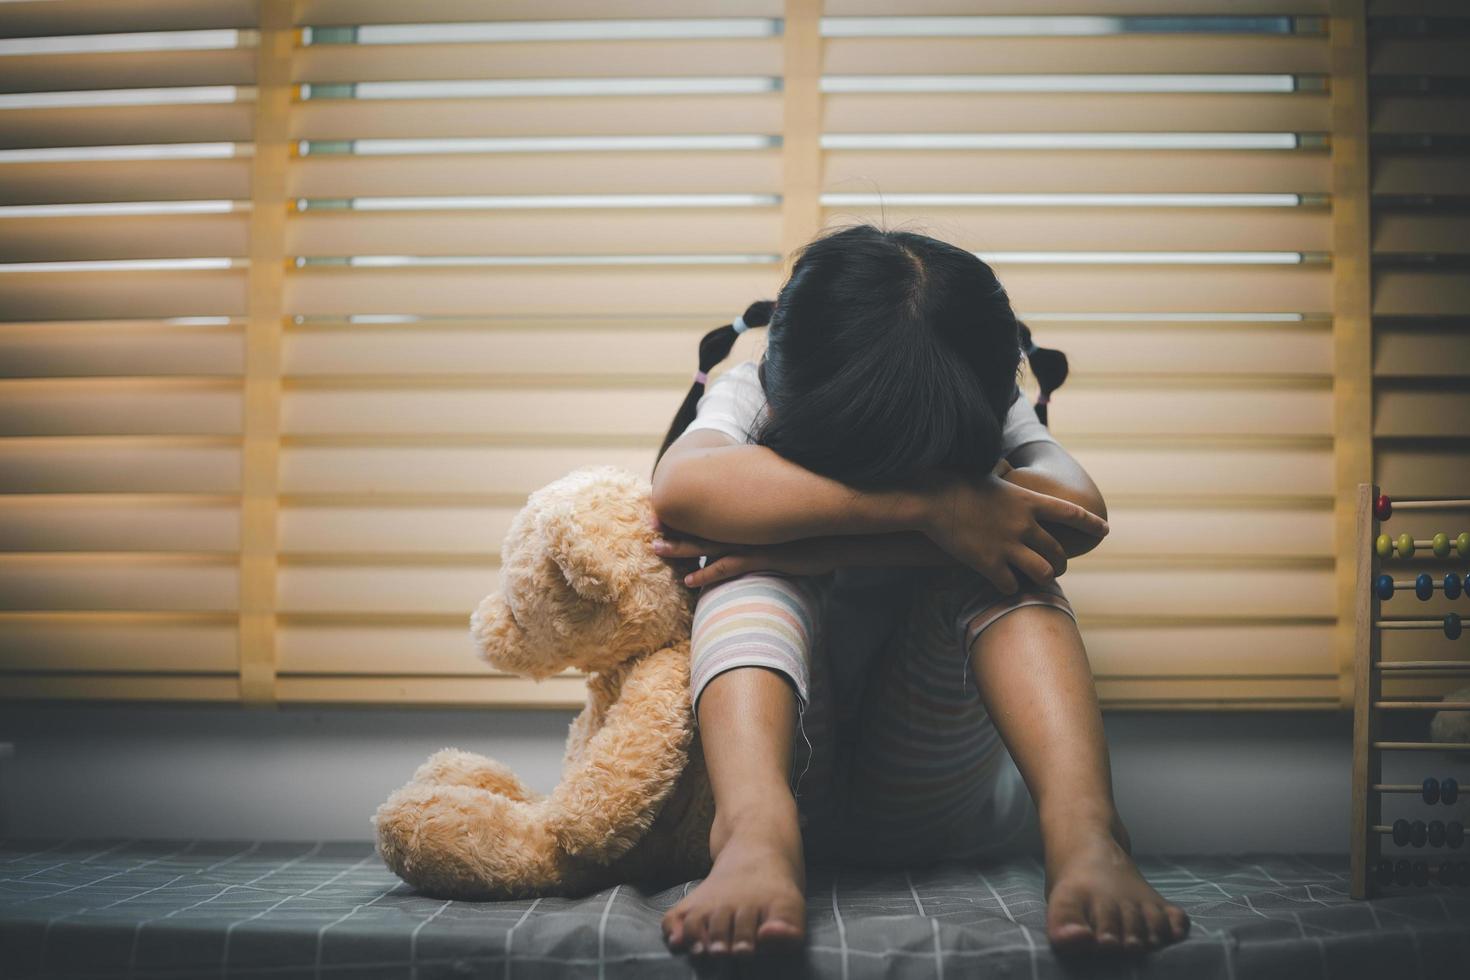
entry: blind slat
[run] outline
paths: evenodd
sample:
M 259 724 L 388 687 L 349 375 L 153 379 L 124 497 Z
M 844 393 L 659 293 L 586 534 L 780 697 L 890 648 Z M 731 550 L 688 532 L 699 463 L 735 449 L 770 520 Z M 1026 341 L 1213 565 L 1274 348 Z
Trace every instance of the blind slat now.
M 24 109 L 0 109 L 0 148 L 79 146 L 203 142 L 248 142 L 251 138 L 251 106 L 249 102 L 192 105 L 102 106 Z
M 288 180 L 293 195 L 303 197 L 342 197 L 418 195 L 645 193 L 780 193 L 780 149 L 738 151 L 509 153 L 447 155 L 308 157 L 297 162 Z
M 1320 74 L 1328 71 L 1327 50 L 1317 37 L 1262 37 L 1136 34 L 1098 37 L 830 38 L 825 46 L 824 72 L 833 75 L 882 74 L 1046 74 L 1155 72 L 1160 73 L 1287 73 Z
M 238 546 L 237 502 L 231 498 L 203 497 L 192 501 L 183 495 L 29 495 L 15 494 L 0 501 L 0 552 L 50 551 L 200 551 L 233 552 Z
M 240 316 L 244 311 L 245 274 L 243 269 L 218 270 L 89 272 L 21 272 L 0 274 L 0 317 L 17 320 L 113 318 L 120 316 L 141 317 Z
M 573 78 L 580 77 L 779 76 L 782 69 L 780 37 L 713 39 L 508 42 L 388 45 L 314 45 L 299 49 L 292 67 L 297 82 L 326 83 L 406 80 Z
M 244 257 L 248 250 L 248 214 L 241 212 L 219 214 L 0 218 L 0 262 L 87 260 L 91 259 L 190 257 Z
M 38 204 L 131 201 L 186 200 L 242 200 L 248 197 L 249 158 L 242 157 L 221 159 L 150 161 L 103 161 L 12 163 L 0 160 L 0 204 Z
M 288 309 L 300 314 L 379 313 L 467 314 L 490 310 L 511 314 L 630 312 L 668 313 L 697 308 L 741 309 L 755 297 L 770 296 L 779 285 L 775 269 L 761 266 L 618 268 L 533 266 L 516 268 L 304 270 L 288 283 Z M 1017 308 L 1035 312 L 1324 312 L 1330 309 L 1330 270 L 1323 266 L 1189 266 L 1164 268 L 1135 265 L 1079 266 L 1010 265 L 994 264 Z
M 239 375 L 242 355 L 239 328 L 225 325 L 190 327 L 146 321 L 98 322 L 94 323 L 0 324 L 0 378 L 110 376 Z
M 236 629 L 231 614 L 89 613 L 62 613 L 0 614 L 0 680 L 9 696 L 14 679 L 7 672 L 28 671 L 83 673 L 122 670 L 146 672 L 215 673 L 233 675 L 237 665 Z
M 824 131 L 831 133 L 900 132 L 1225 132 L 1240 131 L 1319 132 L 1329 128 L 1329 99 L 1322 93 L 1276 94 L 1150 94 L 1020 93 L 829 94 L 825 98 Z
M 1294 151 L 1148 151 L 1126 150 L 1090 151 L 912 151 L 836 150 L 826 153 L 826 191 L 852 193 L 895 192 L 1084 193 L 1186 193 L 1190 192 L 1325 193 L 1330 189 L 1330 157 L 1326 153 Z

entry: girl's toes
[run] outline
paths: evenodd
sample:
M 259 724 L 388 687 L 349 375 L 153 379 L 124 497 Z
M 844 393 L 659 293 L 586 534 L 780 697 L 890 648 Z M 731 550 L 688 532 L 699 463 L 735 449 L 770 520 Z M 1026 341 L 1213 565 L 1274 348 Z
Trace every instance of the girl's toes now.
M 738 909 L 731 925 L 731 953 L 742 956 L 752 954 L 755 950 L 759 914 L 755 906 Z
M 1167 917 L 1173 929 L 1173 939 L 1182 940 L 1189 932 L 1190 922 L 1188 915 L 1180 907 L 1170 904 L 1167 908 Z
M 721 955 L 729 952 L 731 926 L 733 918 L 733 910 L 726 908 L 720 908 L 710 915 L 708 928 L 705 939 L 705 953 L 712 955 Z
M 1093 939 L 1093 930 L 1085 914 L 1082 904 L 1076 900 L 1060 899 L 1054 896 L 1048 908 L 1048 935 L 1051 942 L 1060 949 L 1068 949 L 1079 948 L 1090 944 Z
M 1146 921 L 1148 944 L 1150 948 L 1155 948 L 1167 941 L 1171 935 L 1172 929 L 1163 906 L 1155 904 L 1144 905 L 1143 913 Z
M 1122 927 L 1122 944 L 1125 951 L 1132 952 L 1142 951 L 1146 946 L 1146 926 L 1141 909 L 1135 904 L 1130 902 L 1123 905 L 1121 909 Z
M 685 913 L 680 907 L 676 907 L 664 916 L 662 923 L 666 942 L 673 949 L 681 949 L 685 943 L 684 926 Z
M 1096 929 L 1096 940 L 1099 947 L 1106 950 L 1121 949 L 1123 936 L 1121 914 L 1116 902 L 1105 899 L 1097 899 L 1091 909 L 1091 917 Z
M 701 910 L 696 910 L 687 915 L 684 920 L 685 938 L 685 946 L 691 954 L 698 955 L 706 951 L 705 939 L 707 930 L 707 922 L 708 914 Z

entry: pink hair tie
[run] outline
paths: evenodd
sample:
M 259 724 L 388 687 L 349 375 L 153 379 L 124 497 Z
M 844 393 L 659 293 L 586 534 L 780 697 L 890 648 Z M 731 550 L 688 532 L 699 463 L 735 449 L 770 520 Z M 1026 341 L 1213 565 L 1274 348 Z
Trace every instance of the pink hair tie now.
M 707 375 L 705 371 L 699 370 L 694 373 L 694 382 L 701 384 L 705 384 L 707 381 Z

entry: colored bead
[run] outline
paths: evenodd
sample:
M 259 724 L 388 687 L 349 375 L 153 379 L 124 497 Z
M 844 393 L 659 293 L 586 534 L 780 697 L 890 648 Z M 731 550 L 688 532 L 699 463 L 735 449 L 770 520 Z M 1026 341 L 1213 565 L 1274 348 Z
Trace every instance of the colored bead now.
M 1375 541 L 1375 548 L 1377 555 L 1381 558 L 1388 558 L 1392 557 L 1393 551 L 1393 543 L 1391 537 L 1386 534 L 1380 534 Z
M 1410 826 L 1410 838 L 1412 846 L 1418 848 L 1424 846 L 1427 840 L 1427 824 L 1422 820 L 1415 819 Z
M 1446 637 L 1451 640 L 1456 640 L 1461 636 L 1462 628 L 1461 617 L 1455 613 L 1450 613 L 1445 616 L 1443 629 Z
M 1414 861 L 1412 868 L 1414 885 L 1423 886 L 1428 884 L 1429 876 L 1428 863 L 1423 860 Z
M 1438 874 L 1439 883 L 1443 885 L 1451 885 L 1455 883 L 1457 877 L 1456 870 L 1456 862 L 1449 860 L 1445 860 L 1439 865 Z
M 1434 589 L 1434 585 L 1432 577 L 1427 573 L 1421 573 L 1416 577 L 1415 584 L 1415 595 L 1422 601 L 1426 601 L 1433 597 Z
M 1398 885 L 1407 885 L 1411 883 L 1412 879 L 1412 866 L 1408 860 L 1401 858 L 1395 862 L 1395 880 Z
M 1432 539 L 1432 550 L 1436 557 L 1443 558 L 1449 557 L 1450 553 L 1450 541 L 1447 532 L 1437 532 Z
M 1455 572 L 1450 572 L 1445 574 L 1443 581 L 1443 588 L 1444 594 L 1447 599 L 1458 599 L 1462 591 L 1462 583 L 1460 578 Z
M 1435 777 L 1428 777 L 1423 781 L 1422 790 L 1422 799 L 1426 804 L 1431 805 L 1438 803 L 1440 796 L 1440 783 Z
M 1413 557 L 1415 550 L 1414 540 L 1410 534 L 1406 532 L 1399 535 L 1395 543 L 1400 558 L 1408 558 Z
M 1458 783 L 1456 779 L 1452 777 L 1448 777 L 1441 782 L 1441 799 L 1444 804 L 1451 805 L 1455 803 L 1458 795 Z
M 1461 558 L 1470 557 L 1470 532 L 1461 532 L 1457 537 L 1455 543 L 1456 552 Z
M 1428 842 L 1431 847 L 1443 847 L 1446 839 L 1446 831 L 1444 823 L 1438 820 L 1433 820 L 1428 823 Z
M 1465 835 L 1463 824 L 1459 821 L 1452 821 L 1447 824 L 1447 843 L 1449 847 L 1456 849 L 1460 848 L 1463 844 Z
M 1408 820 L 1404 818 L 1395 819 L 1392 829 L 1393 842 L 1397 846 L 1402 847 L 1408 844 L 1410 837 L 1410 825 Z
M 1456 878 L 1457 884 L 1461 887 L 1465 887 L 1470 886 L 1470 861 L 1461 860 L 1456 863 Z
M 1394 868 L 1393 861 L 1388 858 L 1384 858 L 1379 861 L 1376 870 L 1375 877 L 1376 881 L 1379 885 L 1386 886 L 1392 883 L 1394 875 Z
M 1386 601 L 1392 599 L 1394 594 L 1394 582 L 1392 576 L 1385 574 L 1380 574 L 1376 581 L 1376 592 L 1378 599 Z
M 1379 493 L 1375 499 L 1374 504 L 1374 516 L 1380 521 L 1386 521 L 1391 517 L 1392 511 L 1392 503 L 1391 498 L 1384 494 Z

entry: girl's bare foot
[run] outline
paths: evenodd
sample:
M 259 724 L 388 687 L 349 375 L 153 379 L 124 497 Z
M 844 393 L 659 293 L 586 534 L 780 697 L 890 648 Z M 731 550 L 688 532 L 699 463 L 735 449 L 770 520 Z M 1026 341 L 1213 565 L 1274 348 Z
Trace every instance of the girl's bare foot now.
M 1144 952 L 1181 940 L 1187 935 L 1191 921 L 1182 908 L 1164 900 L 1142 877 L 1130 855 L 1131 845 L 1121 822 L 1115 818 L 1111 832 L 1091 828 L 1074 829 L 1045 835 L 1047 919 L 1048 937 L 1058 952 L 1119 951 L 1130 953 Z
M 663 925 L 666 941 L 673 950 L 714 956 L 797 949 L 805 938 L 804 860 L 794 801 L 788 794 L 785 799 L 746 810 L 725 820 L 718 814 L 711 835 L 712 870 L 702 883 L 665 915 Z

